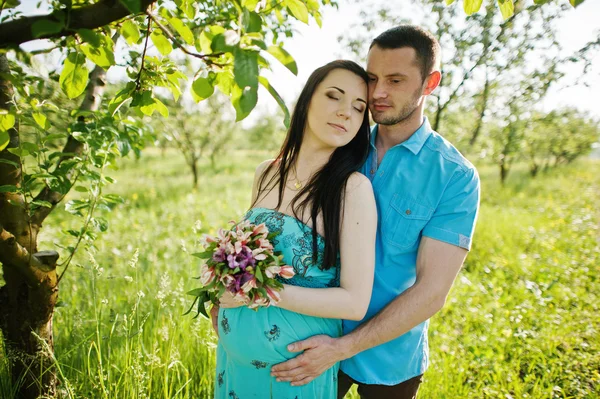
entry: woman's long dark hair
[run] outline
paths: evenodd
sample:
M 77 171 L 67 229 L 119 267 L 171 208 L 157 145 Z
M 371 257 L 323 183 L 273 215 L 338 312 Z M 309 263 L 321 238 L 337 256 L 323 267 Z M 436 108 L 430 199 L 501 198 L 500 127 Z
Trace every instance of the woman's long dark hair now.
M 348 144 L 335 150 L 326 164 L 312 176 L 308 183 L 291 201 L 291 208 L 296 218 L 302 221 L 305 210 L 310 206 L 310 218 L 313 227 L 312 236 L 313 262 L 318 262 L 317 227 L 317 216 L 321 213 L 323 220 L 325 249 L 321 269 L 327 269 L 336 265 L 340 246 L 340 230 L 343 211 L 343 196 L 349 176 L 358 170 L 366 160 L 368 154 L 370 132 L 368 110 L 365 110 L 363 121 L 357 134 Z M 269 191 L 279 184 L 279 192 L 277 210 L 280 208 L 288 175 L 297 160 L 307 122 L 309 105 L 317 87 L 331 71 L 338 69 L 348 70 L 363 79 L 368 85 L 368 76 L 363 68 L 354 62 L 345 60 L 338 60 L 329 63 L 315 70 L 310 76 L 300 95 L 292 115 L 290 127 L 277 159 L 266 168 L 259 180 L 257 197 L 253 205 L 257 202 L 263 192 Z M 265 184 L 266 177 L 276 167 L 278 172 Z

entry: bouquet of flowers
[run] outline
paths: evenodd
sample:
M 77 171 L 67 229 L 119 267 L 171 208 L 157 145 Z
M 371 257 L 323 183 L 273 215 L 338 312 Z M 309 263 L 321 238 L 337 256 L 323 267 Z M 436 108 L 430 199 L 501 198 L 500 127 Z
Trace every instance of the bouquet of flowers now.
M 295 273 L 292 267 L 281 263 L 283 255 L 274 251 L 272 240 L 279 233 L 270 233 L 265 224 L 255 225 L 246 220 L 239 223 L 234 223 L 231 229 L 219 229 L 217 237 L 204 235 L 201 241 L 204 251 L 192 255 L 203 260 L 199 278 L 202 286 L 187 293 L 196 297 L 193 304 L 185 314 L 189 313 L 197 303 L 197 315 L 202 314 L 208 318 L 204 304 L 209 301 L 217 305 L 220 297 L 226 292 L 230 292 L 236 300 L 252 309 L 256 310 L 260 307 L 267 307 L 278 302 L 281 298 L 278 291 L 284 286 L 275 277 L 290 279 Z

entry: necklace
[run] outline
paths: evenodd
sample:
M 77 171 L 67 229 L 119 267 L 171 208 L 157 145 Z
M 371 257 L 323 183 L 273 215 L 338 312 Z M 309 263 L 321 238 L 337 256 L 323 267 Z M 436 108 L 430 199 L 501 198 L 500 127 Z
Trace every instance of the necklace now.
M 292 179 L 293 181 L 293 190 L 297 191 L 300 190 L 303 186 L 305 182 L 306 181 L 301 181 L 298 179 L 296 171 L 294 169 L 294 179 Z

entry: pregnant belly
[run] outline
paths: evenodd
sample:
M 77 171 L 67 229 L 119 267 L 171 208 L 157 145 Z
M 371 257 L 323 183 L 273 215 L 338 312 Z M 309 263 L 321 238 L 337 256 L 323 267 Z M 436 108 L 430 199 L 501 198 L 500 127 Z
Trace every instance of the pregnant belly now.
M 288 344 L 319 334 L 324 334 L 334 337 L 341 337 L 342 329 L 341 319 L 328 319 L 308 316 L 275 307 L 261 308 L 255 311 L 245 307 L 230 309 L 221 309 L 219 313 L 219 341 L 227 355 L 228 359 L 258 367 L 276 364 L 297 356 L 299 353 L 289 352 L 286 348 Z

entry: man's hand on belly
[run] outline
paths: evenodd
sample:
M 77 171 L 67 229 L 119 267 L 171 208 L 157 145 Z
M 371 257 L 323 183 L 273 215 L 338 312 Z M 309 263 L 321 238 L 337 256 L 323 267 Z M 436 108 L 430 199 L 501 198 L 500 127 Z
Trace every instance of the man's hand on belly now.
M 345 359 L 343 355 L 344 351 L 340 350 L 340 346 L 338 340 L 327 335 L 316 335 L 305 340 L 296 342 L 288 345 L 288 351 L 293 352 L 304 352 L 298 356 L 285 362 L 276 365 L 271 368 L 271 375 L 277 378 L 277 381 L 290 381 L 292 386 L 299 386 L 307 384 L 338 362 Z

